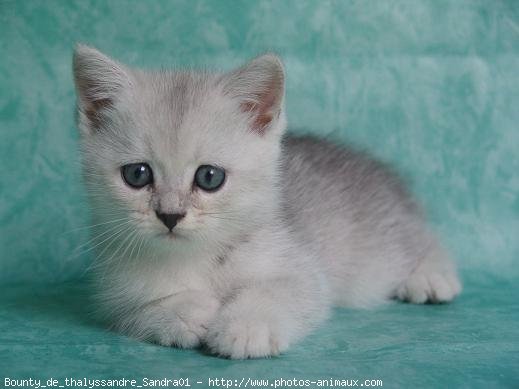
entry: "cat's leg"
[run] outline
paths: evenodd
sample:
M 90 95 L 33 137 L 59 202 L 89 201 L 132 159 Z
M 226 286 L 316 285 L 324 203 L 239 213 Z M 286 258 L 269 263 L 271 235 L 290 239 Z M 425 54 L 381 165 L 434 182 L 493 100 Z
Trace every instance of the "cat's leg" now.
M 210 351 L 221 356 L 237 359 L 274 356 L 287 349 L 289 345 L 308 332 L 326 318 L 330 305 L 326 292 L 317 282 L 317 276 L 313 279 L 305 280 L 287 278 L 260 282 L 237 291 L 229 297 L 210 326 L 205 342 Z
M 403 301 L 419 304 L 428 303 L 442 303 L 451 301 L 460 293 L 462 288 L 454 265 L 443 250 L 436 244 L 432 244 L 427 253 L 414 270 L 402 284 L 396 289 L 396 297 Z
M 119 326 L 122 331 L 134 337 L 146 339 L 165 346 L 174 346 L 184 348 L 191 348 L 198 347 L 206 334 L 209 324 L 213 319 L 220 306 L 220 302 L 206 291 L 200 291 L 188 290 L 151 302 L 129 314 L 122 320 Z

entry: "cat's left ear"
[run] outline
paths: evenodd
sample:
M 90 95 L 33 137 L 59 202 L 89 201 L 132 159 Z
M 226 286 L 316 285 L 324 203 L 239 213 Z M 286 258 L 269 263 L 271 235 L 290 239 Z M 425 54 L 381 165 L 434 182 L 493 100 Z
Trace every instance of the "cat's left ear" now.
M 129 71 L 126 67 L 95 49 L 86 45 L 78 44 L 75 49 L 73 59 L 73 70 L 78 100 L 78 108 L 81 122 L 85 125 L 91 133 L 95 132 L 104 126 L 104 120 L 107 115 L 121 97 L 124 91 L 130 88 L 132 83 L 132 79 Z
M 283 105 L 285 85 L 285 77 L 283 65 L 279 57 L 273 54 L 265 54 L 255 59 L 238 69 L 224 76 L 224 93 L 237 100 L 242 111 L 250 115 L 250 130 L 260 135 L 264 135 L 275 127 L 280 132 L 284 131 Z

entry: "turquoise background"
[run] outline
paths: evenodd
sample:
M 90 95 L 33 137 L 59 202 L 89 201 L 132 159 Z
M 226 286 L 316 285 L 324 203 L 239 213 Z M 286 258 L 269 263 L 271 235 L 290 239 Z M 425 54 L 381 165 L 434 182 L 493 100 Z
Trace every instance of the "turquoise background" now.
M 519 351 L 518 310 L 519 252 L 519 1 L 252 1 L 0 1 L 0 225 L 0 378 L 87 376 L 91 378 L 141 377 L 269 377 L 383 379 L 385 386 L 519 387 Z M 174 350 L 141 343 L 104 331 L 86 312 L 88 286 L 82 281 L 92 254 L 76 249 L 88 240 L 88 212 L 79 176 L 78 138 L 74 120 L 74 94 L 71 71 L 72 48 L 77 41 L 89 43 L 127 64 L 150 68 L 187 66 L 228 69 L 268 50 L 281 54 L 287 69 L 287 112 L 292 131 L 310 132 L 356 145 L 395 165 L 409 181 L 413 191 L 423 203 L 431 223 L 460 265 L 466 292 L 453 305 L 417 307 L 397 303 L 373 312 L 338 310 L 331 322 L 282 357 L 269 360 L 230 362 L 191 351 Z

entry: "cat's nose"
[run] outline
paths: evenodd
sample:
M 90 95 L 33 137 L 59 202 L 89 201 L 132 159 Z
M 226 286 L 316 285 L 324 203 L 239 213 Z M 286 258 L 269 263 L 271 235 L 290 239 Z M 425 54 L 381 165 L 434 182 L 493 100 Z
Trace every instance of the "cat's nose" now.
M 161 213 L 158 211 L 156 211 L 156 214 L 159 220 L 161 220 L 167 227 L 170 231 L 176 226 L 177 222 L 185 216 L 185 214 L 173 214 Z

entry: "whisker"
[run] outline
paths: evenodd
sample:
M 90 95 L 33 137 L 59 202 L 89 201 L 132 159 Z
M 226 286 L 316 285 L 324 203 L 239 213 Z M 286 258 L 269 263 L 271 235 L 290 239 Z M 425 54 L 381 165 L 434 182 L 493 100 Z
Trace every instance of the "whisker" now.
M 126 225 L 122 230 L 118 231 L 116 236 L 113 236 L 113 240 L 105 247 L 103 249 L 96 257 L 96 261 L 103 262 L 105 262 L 104 258 L 103 260 L 103 255 L 119 237 L 131 231 L 132 227 L 131 225 Z
M 138 236 L 139 231 L 136 228 L 131 235 L 131 237 L 129 243 L 122 254 L 120 256 L 117 265 L 121 264 L 124 260 L 127 252 L 130 248 L 131 246 L 131 251 L 128 258 L 130 261 L 132 258 L 132 253 L 134 249 L 136 242 L 137 242 L 135 238 Z
M 103 225 L 110 224 L 126 220 L 128 219 L 128 217 L 124 217 L 122 218 L 121 218 L 104 222 L 86 226 L 79 227 L 63 232 L 63 234 L 67 234 L 73 232 L 81 230 L 88 229 L 96 227 Z
M 100 253 L 96 256 L 92 262 L 85 270 L 82 275 L 83 276 L 87 273 L 101 265 L 102 261 L 100 261 L 100 259 L 102 255 L 117 239 L 120 236 L 126 231 L 127 231 L 132 227 L 127 225 L 126 226 L 122 226 L 119 230 L 115 231 L 109 238 L 113 240 L 107 244 Z
M 130 232 L 127 237 L 123 240 L 121 242 L 117 248 L 108 259 L 104 260 L 104 263 L 110 263 L 115 257 L 117 260 L 117 255 L 122 247 L 125 246 L 127 241 L 135 234 L 136 230 Z M 123 255 L 125 254 L 129 246 L 126 246 L 124 250 Z M 118 262 L 120 262 L 122 258 L 122 256 L 121 255 Z
M 100 238 L 112 232 L 120 226 L 124 226 L 127 225 L 133 221 L 131 220 L 127 220 L 126 222 L 118 224 L 119 225 L 113 226 L 112 226 L 103 232 L 99 234 L 93 238 L 77 247 L 75 250 L 77 250 L 90 244 L 93 243 Z M 96 244 L 96 245 L 91 248 L 92 249 L 98 246 L 110 238 L 108 238 Z
M 137 258 L 140 258 L 140 254 L 143 243 L 144 243 L 145 237 L 144 233 L 141 233 L 141 237 L 137 253 Z
M 118 237 L 119 237 L 131 229 L 131 226 L 125 226 L 125 227 L 115 233 L 111 236 L 112 240 L 108 245 L 104 247 L 102 251 L 96 256 L 94 260 L 91 264 L 85 271 L 85 273 L 89 271 L 97 268 L 106 263 L 106 260 L 102 260 L 102 256 L 111 245 L 115 242 L 116 242 Z

